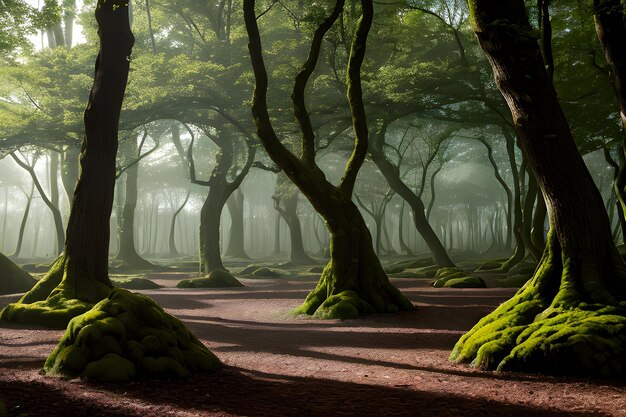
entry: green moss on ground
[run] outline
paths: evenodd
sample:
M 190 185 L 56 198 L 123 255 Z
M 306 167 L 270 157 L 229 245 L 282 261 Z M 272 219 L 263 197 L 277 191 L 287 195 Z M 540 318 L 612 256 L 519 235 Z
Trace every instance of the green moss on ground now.
M 37 282 L 32 276 L 17 265 L 4 255 L 0 253 L 0 295 L 5 294 L 23 293 L 30 290 Z
M 185 326 L 181 321 L 167 313 L 151 298 L 122 289 L 114 289 L 107 298 L 98 303 L 89 311 L 75 318 L 70 322 L 64 335 L 55 349 L 46 360 L 43 371 L 47 374 L 71 378 L 80 377 L 101 382 L 124 382 L 139 378 L 184 378 L 193 374 L 214 370 L 222 364 Z
M 177 288 L 220 288 L 241 287 L 245 286 L 226 270 L 214 270 L 205 277 L 181 280 L 177 284 Z
M 143 289 L 155 289 L 162 288 L 162 286 L 146 278 L 142 278 L 132 277 L 133 278 L 121 279 L 112 279 L 113 284 L 118 288 L 131 289 L 136 289 L 134 290 Z
M 438 288 L 446 287 L 449 288 L 485 288 L 486 286 L 484 282 L 481 278 L 468 274 L 459 268 L 453 267 L 449 267 L 447 268 L 440 268 L 435 275 L 435 280 L 432 285 Z
M 250 264 L 242 269 L 239 273 L 238 275 L 242 276 L 245 275 L 249 275 L 251 274 L 258 269 L 264 267 L 263 265 L 255 264 Z
M 250 275 L 254 277 L 281 277 L 282 275 L 281 273 L 275 270 L 264 267 L 262 267 L 257 269 L 253 272 Z

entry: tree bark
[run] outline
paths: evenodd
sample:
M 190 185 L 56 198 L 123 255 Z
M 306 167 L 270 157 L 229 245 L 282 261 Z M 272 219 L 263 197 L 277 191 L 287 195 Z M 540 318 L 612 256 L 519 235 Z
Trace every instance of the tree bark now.
M 267 107 L 268 78 L 263 59 L 261 41 L 256 18 L 255 0 L 244 0 L 244 18 L 249 39 L 249 50 L 255 78 L 255 86 L 252 102 L 252 113 L 257 129 L 257 135 L 270 157 L 302 192 L 326 222 L 330 235 L 330 261 L 325 268 L 317 286 L 295 312 L 331 318 L 353 318 L 365 313 L 378 312 L 395 312 L 401 310 L 413 310 L 413 306 L 390 282 L 373 250 L 371 235 L 357 207 L 351 200 L 357 175 L 366 157 L 368 145 L 368 131 L 362 95 L 360 71 L 365 54 L 366 41 L 373 17 L 373 5 L 371 0 L 361 0 L 363 14 L 356 27 L 347 70 L 348 85 L 347 94 L 351 112 L 355 137 L 353 151 L 338 187 L 329 183 L 315 161 L 315 136 L 310 128 L 310 122 L 302 99 L 308 78 L 314 70 L 325 33 L 330 29 L 343 10 L 344 1 L 338 0 L 332 13 L 315 31 L 309 56 L 297 78 L 292 95 L 295 114 L 302 132 L 302 154 L 300 158 L 291 153 L 279 140 L 272 126 Z
M 29 215 L 33 197 L 34 191 L 34 184 L 31 184 L 31 187 L 29 195 L 27 195 L 27 202 L 21 222 L 18 234 L 18 238 L 15 251 L 13 253 L 9 258 L 18 259 L 22 248 L 23 239 L 25 230 Z
M 130 56 L 134 40 L 129 24 L 127 2 L 116 0 L 109 1 L 99 0 L 95 10 L 101 49 L 96 60 L 94 82 L 84 115 L 85 135 L 80 156 L 81 169 L 67 228 L 67 237 L 63 253 L 53 265 L 48 273 L 17 303 L 8 305 L 0 315 L 1 320 L 38 324 L 53 327 L 65 327 L 71 318 L 88 310 L 97 302 L 106 297 L 112 286 L 108 275 L 109 223 L 114 193 L 119 118 L 128 76 Z
M 138 196 L 138 176 L 139 162 L 135 163 L 135 159 L 139 157 L 141 150 L 137 143 L 137 138 L 131 136 L 123 146 L 124 152 L 124 162 L 127 166 L 125 173 L 124 200 L 119 221 L 118 237 L 119 243 L 118 253 L 116 255 L 116 260 L 121 261 L 125 267 L 129 267 L 135 269 L 154 269 L 154 265 L 140 256 L 137 252 L 135 241 L 135 214 Z
M 231 220 L 231 224 L 229 232 L 229 240 L 225 255 L 238 258 L 249 259 L 249 257 L 245 251 L 244 246 L 244 193 L 238 188 L 227 201 L 227 207 L 229 211 Z
M 457 343 L 451 355 L 452 360 L 473 363 L 480 368 L 562 374 L 597 375 L 607 377 L 623 377 L 626 373 L 626 306 L 623 300 L 626 295 L 626 268 L 611 238 L 611 229 L 601 196 L 577 149 L 545 68 L 536 38 L 527 17 L 523 0 L 471 0 L 470 4 L 472 26 L 492 66 L 497 84 L 508 104 L 526 157 L 546 202 L 551 228 L 542 260 L 533 277 L 515 296 L 484 318 Z

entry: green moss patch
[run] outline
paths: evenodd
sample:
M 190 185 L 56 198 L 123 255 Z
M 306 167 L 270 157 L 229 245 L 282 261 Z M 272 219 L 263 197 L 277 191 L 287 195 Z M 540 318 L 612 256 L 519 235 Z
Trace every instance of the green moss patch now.
M 363 314 L 375 313 L 376 311 L 373 307 L 359 296 L 356 292 L 348 290 L 331 296 L 327 298 L 319 304 L 319 300 L 312 298 L 308 298 L 302 306 L 292 312 L 295 314 L 306 314 L 309 305 L 320 304 L 315 312 L 316 317 L 324 319 L 354 319 Z
M 0 313 L 0 320 L 14 323 L 43 326 L 51 328 L 65 328 L 71 319 L 87 311 L 92 308 L 94 304 L 93 300 L 104 299 L 109 292 L 110 288 L 100 283 L 94 281 L 89 283 L 90 289 L 85 295 L 84 299 L 79 299 L 75 298 L 75 291 L 64 284 L 62 284 L 52 290 L 49 296 L 44 300 L 29 303 L 22 301 L 28 297 L 28 293 L 18 302 L 7 305 Z
M 177 284 L 177 288 L 220 288 L 241 287 L 245 286 L 226 270 L 214 270 L 205 277 L 181 280 Z
M 265 267 L 262 265 L 254 264 L 250 264 L 242 269 L 239 273 L 239 275 L 249 275 L 251 274 L 260 268 L 261 268 Z
M 477 271 L 484 271 L 499 270 L 502 266 L 508 259 L 506 258 L 502 258 L 500 259 L 488 260 L 482 263 L 476 270 Z
M 485 288 L 486 286 L 484 282 L 481 278 L 468 274 L 459 268 L 453 267 L 449 267 L 447 268 L 440 268 L 435 275 L 435 280 L 432 285 L 438 288 L 446 287 L 449 288 Z
M 134 278 L 120 279 L 112 279 L 113 284 L 119 288 L 140 290 L 138 289 L 155 289 L 162 288 L 162 286 L 150 280 L 145 278 L 141 278 L 133 277 Z
M 101 382 L 124 382 L 139 378 L 184 378 L 196 373 L 210 371 L 219 367 L 221 363 L 184 325 L 181 321 L 168 314 L 151 298 L 122 289 L 114 289 L 107 298 L 98 303 L 89 311 L 71 320 L 63 337 L 55 349 L 46 360 L 44 370 L 46 374 L 71 378 L 80 377 Z
M 312 273 L 322 273 L 324 269 L 324 266 L 314 266 L 310 268 L 309 268 L 307 272 Z
M 32 276 L 10 260 L 9 258 L 2 254 L 0 254 L 0 294 L 7 294 L 22 293 L 30 290 L 37 282 Z
M 508 288 L 519 288 L 523 286 L 531 277 L 525 274 L 520 274 L 518 275 L 507 275 L 507 277 L 495 280 L 494 285 L 495 287 Z

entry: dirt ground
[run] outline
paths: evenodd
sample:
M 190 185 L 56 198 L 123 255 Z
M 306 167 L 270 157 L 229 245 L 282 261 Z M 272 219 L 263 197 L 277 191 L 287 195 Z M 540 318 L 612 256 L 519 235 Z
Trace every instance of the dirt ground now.
M 181 381 L 150 381 L 118 385 L 96 384 L 78 380 L 66 381 L 39 375 L 38 371 L 63 332 L 0 326 L 0 399 L 4 400 L 11 416 L 338 416 L 626 416 L 626 382 L 558 378 L 536 375 L 482 372 L 448 362 L 447 357 L 456 340 L 481 317 L 515 292 L 508 289 L 433 289 L 427 279 L 392 279 L 419 308 L 416 312 L 343 321 L 324 321 L 292 316 L 287 312 L 298 305 L 315 285 L 316 277 L 261 279 L 243 279 L 245 288 L 213 290 L 185 290 L 173 288 L 176 282 L 187 275 L 179 273 L 157 273 L 149 277 L 167 288 L 143 292 L 154 298 L 168 311 L 181 319 L 227 365 L 222 371 Z M 1 296 L 0 308 L 19 297 Z

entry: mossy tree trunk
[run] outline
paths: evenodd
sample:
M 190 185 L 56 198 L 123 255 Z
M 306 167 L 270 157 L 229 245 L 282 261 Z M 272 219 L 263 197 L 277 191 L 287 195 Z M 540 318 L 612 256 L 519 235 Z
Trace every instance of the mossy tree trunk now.
M 169 232 L 168 245 L 169 253 L 170 257 L 179 257 L 179 252 L 177 249 L 175 240 L 176 232 L 175 234 L 177 218 L 187 204 L 189 200 L 191 192 L 187 191 L 185 198 L 180 206 L 176 210 L 173 214 L 170 223 L 170 228 Z
M 626 268 L 612 240 L 610 227 L 603 201 L 577 149 L 547 73 L 536 38 L 528 21 L 523 0 L 510 0 L 495 2 L 488 0 L 472 0 L 470 4 L 472 26 L 492 66 L 497 84 L 508 103 L 523 149 L 545 199 L 551 227 L 542 259 L 532 279 L 513 297 L 484 318 L 458 341 L 451 355 L 452 360 L 472 363 L 480 368 L 540 372 L 544 373 L 594 375 L 624 377 L 626 372 Z
M 118 143 L 118 123 L 129 71 L 130 56 L 134 40 L 129 24 L 127 3 L 120 0 L 107 1 L 99 0 L 95 11 L 100 41 L 100 50 L 96 60 L 94 82 L 84 115 L 85 135 L 80 154 L 80 176 L 76 187 L 70 216 L 68 224 L 64 251 L 45 276 L 17 303 L 8 305 L 0 315 L 3 320 L 44 325 L 52 327 L 65 327 L 71 318 L 88 310 L 95 303 L 106 297 L 112 287 L 108 274 L 109 222 L 113 201 L 116 171 L 116 155 Z
M 263 58 L 261 40 L 257 23 L 254 0 L 243 0 L 244 18 L 249 39 L 249 50 L 255 78 L 255 86 L 252 102 L 252 113 L 257 129 L 257 134 L 269 156 L 301 191 L 326 222 L 330 235 L 330 260 L 323 272 L 317 287 L 310 293 L 305 302 L 296 312 L 332 318 L 354 318 L 363 313 L 376 312 L 391 312 L 414 309 L 412 305 L 389 281 L 372 247 L 372 239 L 361 214 L 352 200 L 355 181 L 368 151 L 368 130 L 362 96 L 360 70 L 365 54 L 366 41 L 373 17 L 373 5 L 371 0 L 361 0 L 363 15 L 356 25 L 347 70 L 347 93 L 355 135 L 353 151 L 344 170 L 344 174 L 337 187 L 327 181 L 315 161 L 316 149 L 315 135 L 305 104 L 305 90 L 307 83 L 317 64 L 324 36 L 337 20 L 344 8 L 344 0 L 338 0 L 329 16 L 318 27 L 313 36 L 307 60 L 296 77 L 292 94 L 293 110 L 301 132 L 301 156 L 296 156 L 279 140 L 271 122 L 267 106 L 268 77 Z

